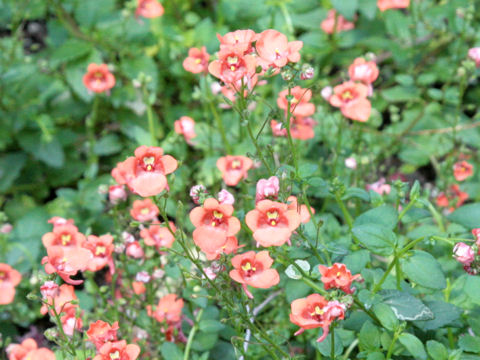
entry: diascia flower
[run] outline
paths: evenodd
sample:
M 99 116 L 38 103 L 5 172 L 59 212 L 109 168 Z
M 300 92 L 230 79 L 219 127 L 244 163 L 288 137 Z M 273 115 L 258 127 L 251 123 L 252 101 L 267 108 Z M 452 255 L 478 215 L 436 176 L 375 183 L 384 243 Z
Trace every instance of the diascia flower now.
M 250 251 L 243 254 L 237 255 L 232 258 L 231 262 L 234 268 L 229 274 L 233 280 L 241 284 L 245 292 L 249 298 L 253 298 L 253 295 L 247 290 L 247 285 L 251 286 L 255 288 L 260 288 L 264 289 L 269 288 L 278 284 L 280 280 L 279 274 L 275 269 L 271 269 L 274 260 L 269 255 L 269 251 L 261 251 L 257 253 Z
M 141 222 L 145 222 L 153 220 L 158 216 L 159 212 L 158 208 L 151 199 L 147 198 L 148 199 L 138 200 L 134 201 L 132 209 L 130 211 L 132 218 L 136 220 Z
M 67 304 L 62 310 L 62 315 L 60 318 L 62 325 L 63 330 L 67 336 L 73 336 L 75 329 L 80 330 L 83 326 L 83 322 L 81 317 L 77 317 L 77 311 L 78 305 Z
M 191 117 L 185 116 L 183 116 L 179 118 L 181 119 L 175 121 L 174 124 L 174 129 L 177 134 L 182 135 L 183 135 L 187 143 L 189 144 L 193 143 L 190 141 L 197 136 L 195 132 L 195 122 Z
M 181 298 L 177 299 L 177 294 L 168 294 L 161 298 L 156 307 L 154 311 L 151 306 L 147 306 L 148 315 L 156 319 L 159 323 L 165 322 L 168 324 L 175 324 L 181 321 L 182 311 L 185 302 Z
M 341 15 L 337 14 L 333 9 L 329 11 L 326 19 L 322 21 L 321 25 L 321 29 L 328 34 L 333 34 L 334 32 L 338 33 L 339 32 L 351 30 L 355 27 L 354 23 L 348 21 Z
M 457 181 L 463 181 L 472 176 L 473 174 L 473 165 L 472 165 L 466 161 L 462 161 L 454 164 L 453 169 L 454 176 Z
M 145 245 L 150 246 L 154 246 L 158 249 L 163 248 L 170 248 L 175 240 L 174 236 L 166 226 L 162 226 L 155 224 L 147 228 L 141 230 L 140 235 L 144 240 Z M 175 232 L 176 228 L 173 222 L 170 222 L 169 225 L 171 229 Z
M 114 87 L 115 83 L 115 78 L 113 74 L 109 70 L 107 64 L 102 64 L 98 65 L 92 62 L 87 69 L 87 73 L 83 77 L 83 82 L 86 88 L 91 91 L 97 93 L 107 92 Z
M 76 275 L 78 271 L 82 271 L 86 270 L 88 262 L 92 259 L 93 256 L 89 250 L 78 247 L 69 247 L 51 246 L 47 248 L 47 255 L 42 259 L 42 263 L 45 267 L 45 273 L 50 274 L 57 273 L 67 284 L 78 285 L 84 282 L 82 280 L 74 280 L 70 277 Z
M 215 260 L 219 258 L 221 254 L 228 254 L 235 253 L 239 248 L 244 246 L 245 245 L 239 246 L 238 243 L 238 239 L 234 236 L 228 236 L 225 245 L 221 246 L 223 247 L 218 248 L 211 252 L 204 252 L 206 256 L 207 260 Z
M 137 16 L 141 16 L 147 18 L 154 18 L 162 16 L 164 13 L 164 9 L 162 5 L 156 0 L 138 0 L 137 4 L 137 8 L 135 14 Z
M 356 58 L 350 66 L 348 71 L 351 80 L 356 81 L 360 81 L 368 85 L 373 83 L 377 79 L 379 75 L 379 70 L 375 62 L 371 61 L 367 61 L 363 58 Z
M 119 341 L 107 342 L 99 349 L 99 353 L 92 360 L 112 360 L 116 359 L 121 360 L 133 360 L 137 359 L 139 355 L 141 350 L 139 346 L 135 344 L 129 344 L 124 340 Z
M 300 59 L 300 55 L 299 51 L 303 46 L 303 41 L 295 41 L 289 42 L 285 35 L 273 29 L 268 29 L 259 34 L 256 44 L 256 49 L 259 57 L 258 62 L 263 65 L 263 69 L 269 66 L 279 67 L 278 68 L 285 66 L 289 62 L 297 63 Z
M 279 189 L 280 189 L 278 177 L 274 176 L 267 179 L 261 179 L 257 182 L 256 187 L 256 202 L 263 200 L 268 197 L 276 199 L 278 197 Z
M 462 205 L 469 197 L 468 193 L 461 191 L 458 184 L 453 184 L 448 188 L 446 193 L 442 192 L 437 196 L 436 201 L 437 206 L 442 207 L 447 207 L 449 212 L 451 212 Z
M 300 225 L 300 216 L 296 210 L 288 209 L 288 205 L 283 203 L 267 200 L 262 200 L 256 204 L 256 208 L 248 212 L 245 219 L 247 225 L 253 232 L 253 237 L 257 243 L 264 247 L 273 246 L 280 246 L 289 241 L 293 231 Z
M 12 303 L 15 297 L 15 292 L 16 292 L 15 288 L 21 281 L 22 277 L 20 273 L 9 265 L 8 264 L 0 263 L 0 305 L 4 305 Z
M 201 49 L 197 48 L 190 48 L 188 53 L 188 57 L 183 61 L 183 66 L 186 71 L 196 74 L 204 72 L 204 73 L 208 73 L 208 63 L 210 56 L 206 50 L 205 45 Z
M 112 326 L 108 323 L 101 320 L 97 320 L 96 322 L 90 324 L 89 328 L 86 332 L 89 341 L 93 343 L 97 349 L 97 350 L 101 348 L 105 343 L 117 340 L 117 332 L 119 328 L 118 321 L 113 323 Z
M 371 103 L 367 100 L 368 88 L 366 85 L 360 83 L 356 83 L 352 81 L 348 81 L 333 88 L 334 93 L 329 100 L 330 104 L 335 107 L 339 107 L 343 115 L 348 118 L 357 121 L 366 122 L 370 116 L 371 110 Z
M 298 203 L 297 197 L 292 195 L 287 198 L 288 205 L 288 209 L 290 210 L 294 210 L 300 215 L 300 219 L 301 223 L 305 224 L 309 222 L 311 218 L 310 212 L 315 215 L 315 211 L 313 207 L 311 207 L 309 212 L 307 205 L 301 204 L 300 206 Z
M 134 157 L 128 157 L 125 161 L 118 163 L 116 168 L 113 169 L 111 174 L 120 185 L 126 184 L 133 191 L 143 197 L 153 196 L 158 194 L 168 187 L 166 175 L 174 172 L 177 168 L 177 160 L 169 155 L 163 155 L 163 149 L 159 147 L 140 146 L 135 151 Z
M 55 306 L 55 312 L 60 313 L 63 307 L 68 304 L 77 299 L 73 286 L 65 284 L 62 284 L 59 288 L 55 295 L 56 296 L 48 296 L 44 299 L 47 304 L 43 304 L 40 311 L 42 315 L 47 314 L 48 310 L 48 306 Z M 51 312 L 53 316 L 53 311 L 51 311 Z
M 314 138 L 315 134 L 314 130 L 314 126 L 318 123 L 310 117 L 295 117 L 291 119 L 290 133 L 293 139 L 306 140 Z M 273 136 L 280 136 L 287 137 L 287 129 L 282 127 L 283 124 L 272 119 L 270 124 L 272 129 Z
M 312 116 L 315 112 L 315 105 L 309 102 L 311 100 L 312 94 L 311 90 L 302 88 L 300 86 L 296 86 L 291 89 L 291 95 L 293 98 L 290 103 L 290 113 L 295 116 L 304 117 Z M 287 98 L 288 94 L 288 88 L 279 93 L 277 100 L 278 107 L 286 112 L 288 108 L 288 102 Z
M 82 246 L 87 249 L 91 252 L 93 256 L 87 264 L 87 270 L 92 271 L 98 271 L 102 269 L 107 265 L 109 266 L 111 275 L 115 272 L 115 268 L 112 256 L 114 249 L 113 241 L 115 241 L 111 235 L 107 234 L 99 237 L 94 235 L 89 235 L 86 242 Z
M 245 49 L 244 54 L 250 54 L 255 52 L 254 47 L 253 49 L 252 43 L 258 39 L 258 35 L 253 30 L 247 29 L 249 30 L 237 30 L 233 32 L 229 32 L 223 36 L 217 33 L 217 37 L 220 42 L 220 49 L 230 46 L 240 45 L 241 47 Z
M 46 348 L 39 348 L 35 340 L 31 338 L 27 338 L 29 339 L 23 340 L 21 344 L 11 344 L 6 348 L 6 352 L 9 360 L 55 360 L 56 358 L 54 353 L 50 350 Z
M 196 245 L 205 253 L 214 253 L 219 249 L 226 245 L 227 239 L 240 231 L 241 226 L 240 222 L 237 218 L 232 216 L 234 208 L 230 205 L 224 204 L 220 204 L 215 198 L 209 198 L 205 200 L 203 207 L 195 207 L 190 213 L 190 219 L 192 223 L 196 228 L 193 232 L 193 239 Z
M 476 67 L 480 67 L 480 47 L 477 47 L 469 49 L 468 54 L 469 58 L 471 58 L 474 62 L 475 60 Z
M 321 342 L 327 337 L 331 320 L 326 315 L 326 309 L 328 302 L 324 297 L 318 294 L 312 294 L 307 297 L 294 300 L 291 305 L 290 321 L 301 328 L 294 335 L 298 335 L 309 329 L 318 328 L 320 327 L 324 330 L 322 336 L 317 339 L 317 342 Z
M 381 12 L 385 11 L 389 9 L 395 9 L 408 8 L 410 4 L 410 0 L 377 0 L 377 5 Z
M 111 185 L 108 190 L 109 202 L 113 205 L 115 205 L 122 201 L 126 200 L 128 195 L 125 189 L 124 185 Z
M 248 176 L 248 170 L 253 166 L 253 162 L 250 158 L 243 156 L 234 156 L 228 155 L 218 159 L 216 164 L 218 169 L 222 172 L 222 176 L 224 181 L 226 185 L 231 186 L 236 186 L 240 181 Z
M 222 189 L 217 195 L 218 200 L 220 204 L 223 204 L 232 205 L 235 203 L 235 199 L 233 195 L 228 190 L 224 189 Z
M 42 237 L 42 242 L 45 247 L 48 248 L 52 246 L 75 247 L 80 247 L 84 243 L 86 239 L 84 235 L 78 231 L 78 229 L 75 225 L 66 223 L 61 225 L 54 225 L 53 231 L 45 234 Z
M 351 294 L 356 290 L 351 288 L 352 282 L 360 278 L 362 276 L 358 274 L 353 276 L 347 268 L 345 264 L 335 263 L 330 268 L 319 264 L 319 270 L 322 276 L 321 280 L 324 284 L 325 290 L 332 288 L 338 288 L 347 294 Z
M 251 77 L 255 75 L 256 65 L 256 60 L 254 56 L 250 55 L 245 55 L 245 53 L 248 49 L 248 44 L 240 44 L 222 46 L 218 54 L 218 60 L 215 60 L 210 63 L 208 69 L 211 74 L 226 83 L 234 83 L 245 77 Z

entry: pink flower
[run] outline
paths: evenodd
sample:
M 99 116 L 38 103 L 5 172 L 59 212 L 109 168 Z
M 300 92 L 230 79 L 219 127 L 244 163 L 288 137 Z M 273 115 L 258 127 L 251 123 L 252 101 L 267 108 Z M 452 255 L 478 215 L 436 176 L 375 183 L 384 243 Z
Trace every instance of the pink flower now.
M 367 190 L 371 190 L 381 195 L 387 194 L 388 195 L 389 194 L 391 190 L 391 186 L 387 184 L 385 178 L 381 178 L 376 182 L 371 184 L 367 184 L 366 187 Z
M 458 242 L 453 249 L 453 255 L 456 260 L 464 265 L 468 266 L 474 261 L 475 255 L 473 249 L 468 245 L 462 242 Z
M 468 54 L 469 58 L 471 58 L 476 63 L 476 67 L 480 67 L 480 47 L 477 47 L 469 49 Z
M 480 246 L 480 228 L 476 228 L 472 230 L 472 233 L 476 240 L 476 244 L 479 248 Z
M 210 56 L 206 50 L 205 45 L 201 48 L 190 48 L 188 53 L 188 57 L 184 60 L 183 65 L 184 69 L 192 73 L 196 74 L 204 72 L 204 73 L 208 73 L 208 63 Z
M 355 158 L 354 157 L 350 157 L 345 159 L 345 166 L 348 168 L 352 169 L 356 169 L 357 167 L 357 162 Z
M 322 21 L 321 25 L 321 29 L 328 34 L 333 34 L 334 32 L 338 33 L 339 32 L 351 30 L 355 27 L 354 23 L 346 20 L 342 15 L 338 15 L 334 9 L 329 11 L 326 19 Z
M 52 298 L 57 296 L 59 292 L 59 285 L 52 281 L 47 281 L 40 287 L 40 291 L 44 299 L 50 297 Z
M 191 188 L 189 194 L 192 199 L 194 203 L 198 205 L 199 203 L 200 198 L 200 194 L 207 194 L 206 187 L 200 184 L 198 185 L 196 185 Z
M 144 256 L 144 252 L 138 241 L 134 241 L 134 242 L 128 244 L 126 248 L 126 254 L 131 257 L 134 258 L 141 258 Z
M 279 67 L 283 67 L 289 62 L 298 62 L 300 58 L 299 50 L 303 47 L 303 41 L 295 41 L 289 42 L 285 35 L 273 29 L 269 29 L 262 32 L 259 36 L 256 45 L 257 52 L 259 57 L 258 60 L 264 69 L 270 66 Z
M 113 185 L 109 187 L 109 193 L 108 191 L 109 197 L 109 202 L 114 205 L 118 204 L 118 203 L 126 200 L 127 198 L 127 194 L 124 185 Z
M 325 86 L 321 91 L 321 95 L 326 101 L 330 101 L 329 100 L 333 93 L 333 88 L 330 86 Z
M 148 272 L 145 271 L 141 271 L 137 273 L 135 279 L 137 282 L 148 283 L 151 279 L 151 277 Z
M 233 195 L 225 189 L 222 189 L 217 195 L 219 203 L 222 204 L 232 205 L 235 203 L 235 199 Z
M 344 319 L 346 309 L 346 305 L 342 303 L 341 303 L 337 300 L 333 300 L 335 301 L 330 301 L 324 309 L 325 314 L 324 316 L 328 319 L 332 321 L 337 318 L 342 319 Z
M 268 179 L 261 179 L 257 182 L 256 189 L 256 203 L 269 197 L 274 198 L 272 199 L 277 199 L 279 190 L 279 180 L 277 176 L 273 176 Z
M 6 223 L 4 224 L 0 227 L 0 233 L 5 234 L 7 234 L 11 232 L 13 228 L 12 224 Z
M 177 134 L 182 135 L 183 135 L 188 144 L 191 144 L 191 140 L 197 136 L 195 132 L 195 121 L 190 117 L 186 116 L 183 116 L 179 118 L 181 119 L 175 121 L 174 125 L 174 129 Z
M 368 85 L 372 84 L 379 76 L 379 70 L 375 62 L 371 61 L 367 61 L 363 58 L 356 58 L 350 66 L 348 71 L 350 76 L 351 80 L 356 81 L 360 81 Z

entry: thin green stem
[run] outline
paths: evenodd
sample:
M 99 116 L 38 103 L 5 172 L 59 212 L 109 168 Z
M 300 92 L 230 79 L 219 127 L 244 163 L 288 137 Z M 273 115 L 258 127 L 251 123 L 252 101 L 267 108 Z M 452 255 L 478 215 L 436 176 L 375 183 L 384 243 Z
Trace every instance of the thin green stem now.
M 252 131 L 250 122 L 247 118 L 247 130 L 250 138 L 256 149 L 258 155 L 261 161 L 267 170 L 270 176 L 274 175 L 270 166 L 266 160 L 260 147 Z
M 143 86 L 144 102 L 146 106 L 147 112 L 148 125 L 151 141 L 151 146 L 157 146 L 156 134 L 156 130 L 154 117 L 152 105 L 149 98 L 150 97 L 147 90 L 145 85 Z
M 375 285 L 372 291 L 373 295 L 374 294 L 380 290 L 382 285 L 388 276 L 395 265 L 396 261 L 396 257 L 394 257 L 394 258 L 387 268 L 384 274 L 378 283 L 376 284 Z
M 212 101 L 209 101 L 209 106 L 212 113 L 216 122 L 219 132 L 220 132 L 224 148 L 227 154 L 233 155 L 231 152 L 230 142 L 228 141 L 223 123 Z
M 350 344 L 345 353 L 343 357 L 343 360 L 348 360 L 349 358 L 349 356 L 353 350 L 358 344 L 359 343 L 359 339 L 357 338 Z
M 335 193 L 335 197 L 337 204 L 338 204 L 350 229 L 352 229 L 353 225 L 353 219 L 345 205 L 340 196 L 338 193 Z
M 204 309 L 201 309 L 198 313 L 195 319 L 195 322 L 189 334 L 184 354 L 184 360 L 188 360 L 190 351 L 193 341 L 196 332 L 198 328 L 198 325 L 200 321 L 203 314 Z
M 392 342 L 391 342 L 387 352 L 386 360 L 389 360 L 393 354 L 394 346 L 400 334 L 397 332 L 395 332 L 393 337 Z
M 334 322 L 331 324 L 330 331 L 331 345 L 330 354 L 332 360 L 335 360 L 336 356 L 335 355 L 335 322 Z
M 299 170 L 298 159 L 297 148 L 295 147 L 291 133 L 291 99 L 290 101 L 291 95 L 291 89 L 290 84 L 288 88 L 287 107 L 286 118 L 287 126 L 286 126 L 288 142 L 289 146 L 290 153 L 292 154 L 294 167 L 295 169 L 295 179 L 298 180 L 299 176 Z

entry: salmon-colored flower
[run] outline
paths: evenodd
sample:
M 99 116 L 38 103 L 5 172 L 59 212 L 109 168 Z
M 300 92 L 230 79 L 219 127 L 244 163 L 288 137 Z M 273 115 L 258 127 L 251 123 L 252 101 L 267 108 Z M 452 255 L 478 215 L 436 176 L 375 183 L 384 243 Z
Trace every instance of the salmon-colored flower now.
M 473 165 L 472 165 L 466 161 L 462 161 L 454 164 L 453 169 L 454 176 L 457 181 L 463 181 L 472 176 L 473 174 Z
M 138 0 L 137 3 L 137 7 L 135 13 L 136 16 L 141 16 L 147 18 L 154 18 L 162 16 L 164 13 L 164 9 L 162 5 L 156 0 Z
M 39 348 L 35 340 L 31 338 L 27 338 L 29 339 L 23 340 L 21 344 L 11 344 L 7 346 L 6 351 L 9 360 L 55 360 L 56 358 L 54 353 L 50 350 L 46 348 Z
M 75 275 L 80 271 L 86 270 L 88 262 L 92 259 L 93 256 L 89 250 L 78 247 L 71 247 L 51 246 L 47 248 L 47 255 L 42 259 L 42 263 L 45 267 L 45 273 L 50 274 L 57 273 L 67 284 L 78 285 L 84 282 L 82 280 L 74 280 L 70 277 Z
M 253 237 L 257 243 L 264 247 L 273 246 L 280 246 L 289 241 L 293 232 L 300 224 L 300 216 L 296 210 L 289 210 L 287 204 L 276 202 L 269 200 L 262 200 L 256 204 L 256 208 L 248 212 L 245 219 L 247 225 L 253 232 Z
M 159 212 L 158 208 L 151 199 L 147 198 L 148 199 L 138 200 L 134 201 L 132 209 L 130 211 L 132 218 L 140 222 L 145 222 L 153 220 L 158 216 Z
M 131 257 L 136 259 L 143 258 L 144 254 L 144 252 L 139 242 L 138 241 L 134 241 L 132 242 L 127 244 L 126 248 L 126 252 L 127 256 Z
M 204 72 L 204 73 L 208 73 L 208 63 L 210 56 L 206 50 L 205 45 L 201 49 L 197 48 L 190 48 L 188 53 L 188 57 L 183 61 L 183 66 L 186 71 L 196 74 Z
M 331 320 L 326 316 L 326 312 L 328 301 L 322 296 L 318 294 L 312 294 L 307 297 L 294 300 L 291 305 L 290 321 L 301 328 L 294 335 L 298 335 L 308 329 L 319 328 L 320 326 L 323 330 L 322 336 L 317 339 L 317 342 L 321 342 L 327 337 Z
M 73 301 L 77 299 L 73 286 L 65 284 L 62 284 L 59 288 L 55 295 L 56 296 L 48 296 L 44 300 L 47 304 L 44 303 L 41 308 L 41 314 L 44 315 L 48 312 L 48 306 L 55 306 L 55 311 L 59 314 L 62 310 L 62 308 Z M 55 314 L 51 310 L 52 315 Z
M 310 212 L 315 215 L 315 209 L 311 206 L 309 212 L 307 205 L 301 204 L 300 206 L 298 203 L 297 197 L 292 195 L 287 198 L 288 205 L 288 209 L 293 210 L 295 210 L 300 216 L 300 221 L 305 224 L 309 222 L 311 218 Z
M 146 246 L 155 246 L 158 250 L 162 248 L 171 248 L 175 239 L 174 235 L 170 231 L 166 226 L 162 226 L 155 224 L 141 230 L 140 235 L 143 239 Z M 173 232 L 175 232 L 176 228 L 173 222 L 170 222 L 169 225 Z
M 366 85 L 360 83 L 356 83 L 352 81 L 348 81 L 335 87 L 334 90 L 334 94 L 330 97 L 329 101 L 332 106 L 339 107 L 344 116 L 350 119 L 363 122 L 367 121 L 370 116 L 371 110 L 371 103 L 367 100 L 368 88 Z
M 328 34 L 332 34 L 335 32 L 337 33 L 354 29 L 355 25 L 353 22 L 348 21 L 341 15 L 337 14 L 333 9 L 329 11 L 326 19 L 322 21 L 321 25 L 321 29 Z
M 174 124 L 174 129 L 177 134 L 182 135 L 183 135 L 188 144 L 192 144 L 191 140 L 197 136 L 195 132 L 195 122 L 191 117 L 185 116 L 183 116 L 179 118 L 181 119 L 175 121 Z
M 352 81 L 360 81 L 367 85 L 371 84 L 378 78 L 379 74 L 379 69 L 374 61 L 367 61 L 363 58 L 356 58 L 349 68 L 349 76 Z
M 479 255 L 480 253 L 480 228 L 474 228 L 473 230 L 472 228 L 472 233 L 475 238 L 476 244 L 478 248 L 479 246 Z
M 451 212 L 462 205 L 469 197 L 468 193 L 461 191 L 458 184 L 453 184 L 448 188 L 446 192 L 442 192 L 437 196 L 436 201 L 437 206 L 442 207 L 447 207 L 449 212 Z
M 410 4 L 410 0 L 377 0 L 377 5 L 381 12 L 385 11 L 389 9 L 395 9 L 408 8 Z
M 270 66 L 279 67 L 279 68 L 284 66 L 290 62 L 297 63 L 300 59 L 300 55 L 299 51 L 303 46 L 303 41 L 295 41 L 289 42 L 285 35 L 273 29 L 268 29 L 259 34 L 256 44 L 256 48 L 259 58 L 259 62 L 264 64 L 263 68 Z
M 389 194 L 391 190 L 391 185 L 387 184 L 386 183 L 386 179 L 382 177 L 378 181 L 371 184 L 367 184 L 366 186 L 366 190 L 371 190 L 379 194 L 380 195 Z
M 115 267 L 112 256 L 114 249 L 113 241 L 114 241 L 113 237 L 110 234 L 99 236 L 89 235 L 86 242 L 82 246 L 87 249 L 91 252 L 93 256 L 87 265 L 87 270 L 92 271 L 98 271 L 104 268 L 108 264 L 112 275 L 115 271 Z
M 279 180 L 277 176 L 273 176 L 267 179 L 261 179 L 257 182 L 256 187 L 256 203 L 267 198 L 277 199 L 280 187 L 279 184 Z
M 168 324 L 174 324 L 180 322 L 181 318 L 181 313 L 185 302 L 181 298 L 177 299 L 177 294 L 168 294 L 161 298 L 154 311 L 151 306 L 147 306 L 148 315 L 156 319 L 159 323 L 165 322 Z
M 112 170 L 112 175 L 119 185 L 126 184 L 134 192 L 144 197 L 153 196 L 162 192 L 168 185 L 166 175 L 174 172 L 177 167 L 177 160 L 169 155 L 163 155 L 163 149 L 159 147 L 140 146 L 135 151 L 135 156 L 127 158 L 126 160 L 117 164 L 117 167 Z
M 136 360 L 139 355 L 141 350 L 139 346 L 135 344 L 127 344 L 126 340 L 117 341 L 109 342 L 105 343 L 98 351 L 99 353 L 92 360 L 112 360 L 116 359 L 121 360 Z
M 42 295 L 42 298 L 45 299 L 52 298 L 58 295 L 59 291 L 59 286 L 53 281 L 47 281 L 40 287 L 40 291 Z
M 87 69 L 87 73 L 83 77 L 83 82 L 86 88 L 91 91 L 98 93 L 106 92 L 113 88 L 115 84 L 115 78 L 113 74 L 109 70 L 107 64 L 102 64 L 98 65 L 92 62 Z
M 140 295 L 146 292 L 146 287 L 143 282 L 137 281 L 133 281 L 132 284 L 133 291 L 136 295 Z
M 217 34 L 217 37 L 220 42 L 220 49 L 230 46 L 239 46 L 244 49 L 244 54 L 250 54 L 255 51 L 253 48 L 252 43 L 258 39 L 258 35 L 253 30 L 247 29 L 249 30 L 237 30 L 233 32 L 228 33 L 223 36 Z
M 211 74 L 228 84 L 235 83 L 245 77 L 249 78 L 255 75 L 256 65 L 256 60 L 254 56 L 245 54 L 249 47 L 245 44 L 238 44 L 236 45 L 226 45 L 222 47 L 218 53 L 218 60 L 215 60 L 210 63 L 208 69 Z
M 307 117 L 313 115 L 315 112 L 315 105 L 309 102 L 311 100 L 312 94 L 311 90 L 302 88 L 300 86 L 296 86 L 291 89 L 290 95 L 294 97 L 290 102 L 290 113 L 296 117 Z M 280 109 L 287 111 L 288 107 L 288 89 L 279 93 L 277 100 L 277 104 Z
M 245 292 L 249 298 L 253 298 L 253 295 L 247 290 L 247 284 L 255 288 L 260 288 L 264 289 L 269 288 L 278 284 L 280 280 L 279 274 L 275 269 L 271 269 L 274 260 L 269 255 L 269 251 L 261 251 L 257 253 L 250 251 L 243 254 L 237 255 L 232 258 L 231 262 L 234 268 L 229 274 L 232 279 L 242 285 Z
M 347 294 L 351 294 L 356 290 L 351 288 L 352 282 L 362 277 L 359 274 L 352 276 L 351 272 L 347 268 L 345 264 L 335 263 L 331 267 L 327 267 L 323 265 L 319 265 L 319 270 L 322 276 L 321 280 L 324 284 L 325 290 L 332 288 L 338 288 Z
M 310 117 L 295 117 L 291 119 L 290 131 L 292 138 L 302 140 L 306 140 L 314 138 L 315 134 L 314 130 L 314 126 L 318 123 Z M 283 124 L 275 120 L 271 120 L 270 126 L 271 125 L 273 135 L 278 136 L 287 137 L 287 129 L 283 128 Z
M 15 288 L 21 281 L 22 277 L 20 273 L 9 265 L 8 264 L 0 263 L 0 305 L 4 305 L 12 303 L 15 297 L 15 292 L 16 292 Z
M 47 249 L 52 246 L 75 247 L 81 247 L 86 240 L 85 235 L 79 232 L 77 227 L 75 225 L 66 223 L 62 225 L 54 225 L 53 231 L 45 234 L 42 237 L 42 243 Z
M 221 246 L 223 247 L 218 248 L 211 252 L 208 252 L 204 251 L 204 252 L 206 256 L 207 260 L 216 260 L 216 259 L 220 258 L 221 254 L 227 254 L 236 253 L 236 251 L 240 248 L 244 246 L 244 245 L 239 246 L 238 243 L 238 239 L 234 236 L 228 236 L 225 245 Z
M 250 158 L 243 156 L 234 156 L 228 155 L 218 159 L 216 164 L 218 169 L 222 172 L 222 176 L 224 181 L 226 185 L 231 186 L 236 186 L 240 181 L 248 176 L 248 170 L 253 166 L 253 162 Z
M 89 341 L 93 343 L 98 351 L 105 343 L 117 340 L 117 332 L 119 328 L 118 321 L 113 323 L 112 326 L 108 323 L 101 320 L 97 320 L 96 322 L 90 324 L 89 328 L 86 332 Z
M 69 336 L 73 336 L 75 329 L 80 330 L 83 326 L 83 321 L 81 317 L 77 317 L 77 313 L 78 305 L 67 304 L 62 310 L 62 315 L 60 318 L 62 325 L 63 330 L 65 334 Z
M 193 232 L 193 239 L 196 245 L 205 253 L 214 253 L 226 245 L 228 237 L 234 236 L 240 230 L 241 226 L 240 222 L 237 218 L 232 216 L 233 212 L 233 206 L 225 204 L 220 204 L 215 198 L 209 198 L 204 201 L 203 207 L 200 206 L 193 209 L 190 213 L 190 219 L 192 223 L 196 228 Z
M 477 47 L 469 49 L 468 53 L 468 57 L 474 61 L 475 61 L 476 66 L 477 68 L 480 67 L 480 47 Z

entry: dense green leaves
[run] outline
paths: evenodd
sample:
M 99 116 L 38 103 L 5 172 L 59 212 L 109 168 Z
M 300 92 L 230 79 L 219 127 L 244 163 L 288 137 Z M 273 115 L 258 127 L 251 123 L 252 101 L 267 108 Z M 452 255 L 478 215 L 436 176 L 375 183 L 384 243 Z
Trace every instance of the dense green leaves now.
M 399 320 L 407 320 L 411 321 L 416 320 L 429 320 L 434 318 L 433 312 L 421 301 L 412 295 L 406 292 L 395 290 L 383 290 L 380 292 L 383 297 L 383 302 L 391 307 L 395 314 Z
M 408 278 L 413 282 L 425 287 L 435 289 L 442 289 L 446 287 L 446 280 L 440 265 L 433 256 L 426 252 L 417 250 L 411 255 L 406 256 L 401 262 L 402 266 L 402 269 Z
M 480 209 L 480 203 L 475 203 L 473 204 L 468 204 L 463 206 L 459 208 L 449 215 L 450 220 L 471 229 L 474 228 L 479 227 Z
M 412 334 L 408 333 L 402 333 L 399 337 L 399 341 L 415 359 L 423 359 L 421 360 L 427 359 L 427 354 L 424 347 L 422 343 L 417 337 Z
M 369 224 L 365 224 L 356 226 L 352 229 L 353 235 L 357 238 L 359 242 L 371 251 L 376 254 L 385 255 L 389 255 L 393 253 L 397 240 L 395 234 L 389 228 L 379 225 Z

